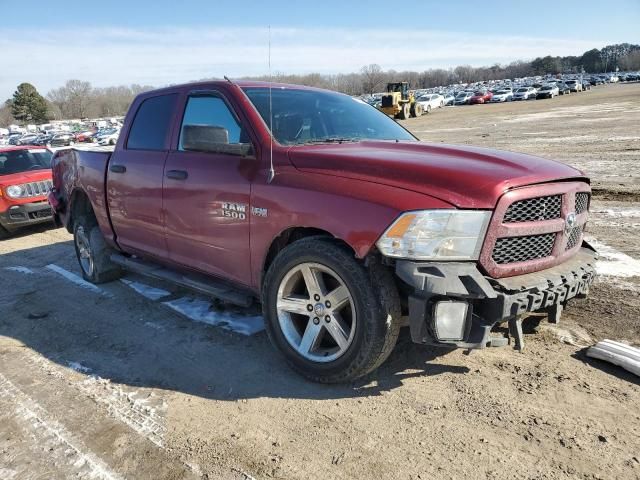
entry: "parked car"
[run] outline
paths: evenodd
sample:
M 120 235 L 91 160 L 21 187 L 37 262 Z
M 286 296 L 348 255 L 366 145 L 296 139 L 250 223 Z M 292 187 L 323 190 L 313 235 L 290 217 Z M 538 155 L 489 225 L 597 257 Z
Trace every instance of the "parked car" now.
M 491 103 L 495 103 L 511 101 L 513 100 L 513 94 L 511 90 L 501 89 L 495 92 L 490 100 Z
M 52 136 L 48 141 L 48 146 L 56 147 L 59 146 L 71 146 L 75 144 L 75 138 L 73 134 L 69 133 L 59 133 Z
M 565 83 L 572 93 L 573 92 L 581 92 L 582 90 L 582 84 L 580 81 L 576 80 L 569 80 L 565 81 Z
M 97 136 L 97 141 L 98 145 L 115 145 L 119 136 L 120 129 L 112 129 L 102 134 Z
M 465 91 L 458 94 L 455 99 L 454 104 L 455 105 L 462 105 L 469 104 L 470 102 L 471 97 L 473 96 L 473 92 L 469 92 Z
M 92 130 L 87 130 L 89 131 L 83 131 L 75 134 L 75 139 L 76 143 L 87 142 L 91 141 L 91 137 L 96 133 Z
M 536 95 L 536 99 L 548 98 L 552 98 L 559 95 L 559 88 L 554 84 L 552 85 L 544 85 L 537 91 Z
M 558 87 L 560 96 L 561 95 L 567 95 L 571 93 L 571 90 L 567 84 L 563 82 L 556 82 L 556 86 Z
M 20 137 L 16 140 L 15 145 L 19 146 L 28 145 L 33 145 L 33 142 L 38 138 L 38 134 L 28 134 Z
M 591 84 L 590 82 L 586 80 L 582 80 L 581 84 L 582 90 L 582 91 L 591 90 Z
M 21 228 L 29 225 L 52 221 L 52 211 L 47 201 L 47 195 L 52 185 L 50 164 L 52 152 L 44 148 L 35 148 L 28 146 L 9 146 L 0 148 L 0 238 L 7 238 Z
M 493 95 L 490 91 L 476 91 L 470 99 L 470 104 L 482 104 L 486 103 L 490 101 Z
M 422 143 L 393 120 L 364 103 L 335 92 L 293 85 L 222 81 L 174 86 L 141 94 L 133 101 L 122 129 L 123 138 L 112 151 L 60 149 L 53 158 L 54 191 L 48 195 L 58 224 L 72 231 L 80 270 L 86 280 L 96 283 L 117 279 L 125 269 L 171 281 L 240 305 L 261 304 L 268 336 L 291 366 L 311 380 L 322 382 L 349 382 L 379 367 L 391 352 L 406 318 L 414 342 L 470 349 L 507 344 L 492 328 L 507 321 L 518 346 L 523 347 L 521 319 L 529 310 L 544 313 L 555 323 L 570 298 L 586 295 L 595 275 L 596 252 L 581 238 L 588 216 L 590 180 L 569 165 L 527 155 L 474 147 Z
M 454 97 L 453 93 L 446 93 L 444 95 L 443 93 L 444 102 L 444 106 L 453 105 L 455 101 L 455 95 Z
M 416 103 L 417 102 L 421 104 L 425 113 L 429 113 L 433 109 L 440 108 L 444 106 L 444 96 L 437 94 L 428 94 L 420 97 L 416 99 Z
M 513 100 L 528 100 L 532 98 L 536 98 L 536 89 L 532 87 L 522 87 L 517 89 L 513 96 Z

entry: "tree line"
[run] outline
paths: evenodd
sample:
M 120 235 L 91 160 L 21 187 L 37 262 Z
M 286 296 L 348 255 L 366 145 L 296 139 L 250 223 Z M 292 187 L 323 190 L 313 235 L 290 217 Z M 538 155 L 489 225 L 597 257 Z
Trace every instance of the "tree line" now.
M 462 65 L 448 69 L 428 69 L 421 72 L 386 70 L 376 64 L 364 66 L 358 72 L 326 75 L 315 73 L 300 75 L 277 73 L 271 77 L 267 76 L 249 77 L 254 80 L 273 80 L 278 82 L 299 84 L 329 89 L 352 95 L 370 94 L 381 91 L 388 82 L 408 81 L 411 88 L 430 88 L 454 84 L 562 73 L 596 73 L 620 70 L 640 70 L 640 45 L 624 43 L 607 46 L 601 49 L 592 49 L 579 56 L 547 56 L 528 61 L 517 60 L 505 65 L 497 64 L 490 66 L 477 67 Z M 92 86 L 90 82 L 74 79 L 66 82 L 63 86 L 51 90 L 43 98 L 29 82 L 20 84 L 13 96 L 0 109 L 0 125 L 7 125 L 16 122 L 24 124 L 44 122 L 59 119 L 110 117 L 124 115 L 135 95 L 154 87 L 146 85 L 136 85 L 99 88 Z

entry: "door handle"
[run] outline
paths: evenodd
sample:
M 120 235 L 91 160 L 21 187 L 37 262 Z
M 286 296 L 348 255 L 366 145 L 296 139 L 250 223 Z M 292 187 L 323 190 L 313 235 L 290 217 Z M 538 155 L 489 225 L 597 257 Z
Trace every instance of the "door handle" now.
M 188 172 L 183 170 L 170 170 L 166 172 L 166 177 L 170 179 L 179 180 L 183 180 L 187 179 L 188 175 Z
M 126 172 L 126 168 L 124 165 L 120 165 L 114 164 L 110 166 L 110 171 L 114 173 L 124 173 Z

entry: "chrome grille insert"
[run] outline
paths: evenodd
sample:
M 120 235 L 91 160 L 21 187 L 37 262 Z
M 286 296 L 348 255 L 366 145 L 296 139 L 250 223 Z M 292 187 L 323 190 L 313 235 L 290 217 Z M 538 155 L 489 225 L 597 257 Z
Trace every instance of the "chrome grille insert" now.
M 589 193 L 584 192 L 576 193 L 575 202 L 575 213 L 580 214 L 588 210 L 590 197 Z
M 567 246 L 566 244 L 565 250 L 569 250 L 575 247 L 578 243 L 581 238 L 582 234 L 582 226 L 575 226 L 568 235 Z
M 556 233 L 549 233 L 547 234 L 513 237 L 497 238 L 492 254 L 492 258 L 499 265 L 518 262 L 522 262 L 546 257 L 550 256 L 555 243 Z
M 548 220 L 560 218 L 561 214 L 562 199 L 562 195 L 552 195 L 548 196 L 534 198 L 517 201 L 510 205 L 504 216 L 504 222 L 509 223 Z

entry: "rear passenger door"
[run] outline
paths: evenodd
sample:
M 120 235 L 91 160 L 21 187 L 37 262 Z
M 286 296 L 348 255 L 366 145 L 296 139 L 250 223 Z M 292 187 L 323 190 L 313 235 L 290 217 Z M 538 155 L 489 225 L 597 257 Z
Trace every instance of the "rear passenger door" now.
M 118 150 L 111 157 L 107 173 L 107 194 L 110 216 L 117 239 L 117 243 L 126 251 L 165 258 L 167 254 L 162 206 L 162 189 L 164 165 L 168 152 L 178 93 L 151 96 L 143 100 L 138 106 L 126 139 Z
M 204 92 L 194 92 L 186 96 L 184 112 L 175 143 L 175 148 L 170 151 L 165 164 L 163 198 L 165 214 L 165 227 L 169 257 L 173 261 L 200 271 L 229 279 L 245 285 L 251 285 L 250 270 L 249 229 L 251 178 L 255 175 L 258 163 L 253 155 L 241 155 L 237 147 L 250 145 L 248 133 L 228 99 L 219 91 L 212 90 Z M 194 131 L 210 129 L 209 143 L 188 143 Z

